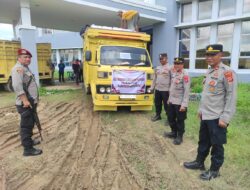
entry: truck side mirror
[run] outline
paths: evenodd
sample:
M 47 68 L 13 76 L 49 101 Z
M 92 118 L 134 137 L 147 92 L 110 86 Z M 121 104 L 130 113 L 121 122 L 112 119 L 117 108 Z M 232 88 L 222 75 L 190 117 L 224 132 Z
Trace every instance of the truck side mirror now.
M 85 61 L 91 61 L 91 56 L 92 58 L 91 53 L 91 51 L 87 50 L 86 52 L 85 50 Z

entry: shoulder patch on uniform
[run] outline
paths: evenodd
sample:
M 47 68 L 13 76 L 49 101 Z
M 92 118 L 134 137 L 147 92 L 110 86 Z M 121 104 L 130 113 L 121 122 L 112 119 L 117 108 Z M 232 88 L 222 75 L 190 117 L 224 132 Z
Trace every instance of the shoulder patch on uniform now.
M 188 83 L 189 81 L 189 76 L 188 75 L 184 75 L 184 76 L 183 78 L 184 82 Z
M 233 82 L 233 75 L 232 71 L 228 70 L 229 71 L 225 71 L 224 74 L 224 75 L 228 82 Z
M 16 69 L 17 72 L 21 74 L 21 72 L 22 74 L 24 70 L 22 69 L 24 68 L 20 68 L 20 67 Z

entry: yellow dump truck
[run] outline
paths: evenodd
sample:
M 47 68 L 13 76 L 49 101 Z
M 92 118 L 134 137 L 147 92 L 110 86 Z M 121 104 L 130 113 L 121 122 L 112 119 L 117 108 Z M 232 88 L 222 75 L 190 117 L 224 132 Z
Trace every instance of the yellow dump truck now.
M 12 67 L 16 64 L 17 58 L 17 50 L 21 47 L 21 43 L 18 41 L 12 41 L 0 40 L 0 85 L 4 85 L 5 89 L 11 92 L 12 88 L 11 73 Z M 37 46 L 37 50 L 38 66 L 39 76 L 40 80 L 52 80 L 52 75 L 50 67 L 51 51 L 51 44 L 47 43 L 38 43 Z
M 101 27 L 92 25 L 91 27 L 87 28 L 82 37 L 84 37 L 83 68 L 84 84 L 85 92 L 88 94 L 92 94 L 92 98 L 94 106 L 94 111 L 105 110 L 116 111 L 118 107 L 126 106 L 131 108 L 131 111 L 140 110 L 152 110 L 153 100 L 153 94 L 150 90 L 153 77 L 153 72 L 151 60 L 147 48 L 147 44 L 150 40 L 150 36 L 145 33 L 134 32 L 117 28 Z

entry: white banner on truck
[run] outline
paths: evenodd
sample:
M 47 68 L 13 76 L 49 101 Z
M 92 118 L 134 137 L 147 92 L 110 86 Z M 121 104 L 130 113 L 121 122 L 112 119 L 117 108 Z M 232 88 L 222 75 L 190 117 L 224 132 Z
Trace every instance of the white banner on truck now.
M 146 74 L 144 71 L 126 70 L 113 70 L 112 77 L 112 93 L 117 94 L 140 94 L 145 93 L 146 85 L 145 86 L 146 80 Z

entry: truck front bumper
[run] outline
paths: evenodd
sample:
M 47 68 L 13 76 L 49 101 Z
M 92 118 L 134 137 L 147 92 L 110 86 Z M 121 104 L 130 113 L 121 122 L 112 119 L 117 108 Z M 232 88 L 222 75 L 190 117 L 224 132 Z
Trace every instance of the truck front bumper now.
M 131 111 L 143 110 L 147 111 L 152 110 L 153 102 L 153 94 L 149 94 L 131 95 L 123 95 L 103 94 L 97 94 L 93 97 L 94 107 L 94 111 L 106 110 L 109 111 L 116 111 L 117 109 L 117 107 L 123 106 L 127 106 L 131 107 Z

